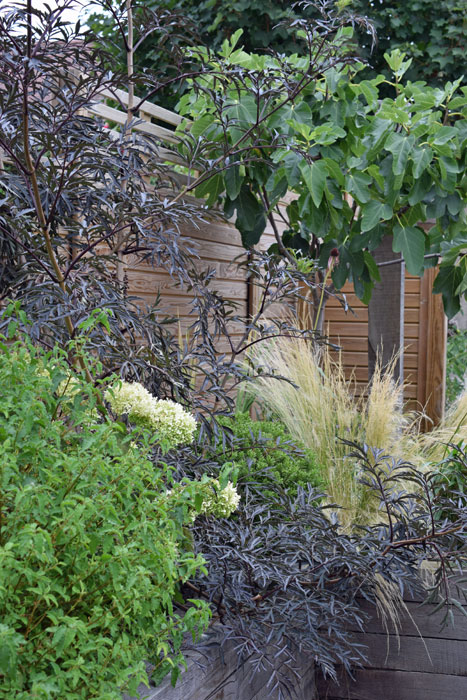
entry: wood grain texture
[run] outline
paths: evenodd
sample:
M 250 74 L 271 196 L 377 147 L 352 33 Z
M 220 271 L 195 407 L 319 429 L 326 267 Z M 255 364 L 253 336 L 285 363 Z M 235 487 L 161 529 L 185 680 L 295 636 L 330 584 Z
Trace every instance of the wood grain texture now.
M 429 673 L 362 669 L 355 672 L 355 682 L 342 679 L 342 683 L 338 686 L 331 684 L 327 687 L 318 684 L 318 691 L 320 700 L 326 700 L 330 698 L 346 700 L 465 700 L 467 696 L 467 677 L 463 676 Z
M 439 613 L 433 615 L 433 606 L 425 606 L 415 602 L 406 601 L 407 613 L 401 616 L 398 632 L 401 637 L 417 637 L 442 639 L 451 640 L 467 640 L 467 617 L 453 606 L 451 610 L 454 624 L 443 625 L 443 615 Z M 370 634 L 377 634 L 386 635 L 386 631 L 373 606 L 363 601 L 359 607 L 368 615 L 364 630 Z M 395 635 L 395 629 L 389 628 L 389 633 Z M 354 632 L 361 632 L 356 627 Z
M 451 606 L 453 624 L 443 626 L 444 611 L 437 610 L 435 604 L 423 605 L 410 599 L 406 601 L 406 612 L 402 611 L 397 635 L 392 627 L 387 630 L 378 616 L 374 606 L 362 600 L 359 606 L 367 616 L 363 630 L 350 627 L 354 640 L 365 645 L 367 658 L 362 669 L 356 670 L 354 682 L 340 669 L 337 683 L 318 677 L 319 696 L 320 700 L 415 700 L 467 700 L 467 619 L 455 606 Z M 450 587 L 452 597 L 459 599 L 460 594 L 455 585 L 456 577 L 452 577 Z M 414 598 L 423 598 L 421 593 Z
M 228 645 L 220 656 L 218 647 L 210 648 L 204 657 L 188 658 L 187 668 L 182 674 L 174 689 L 170 684 L 169 678 L 164 679 L 163 683 L 157 687 L 140 685 L 138 689 L 141 700 L 264 700 L 271 698 L 269 682 L 271 674 L 269 668 L 251 677 L 250 669 L 247 663 L 239 664 L 233 645 Z M 315 700 L 316 694 L 314 667 L 304 660 L 299 669 L 300 679 L 296 688 L 296 700 Z M 122 700 L 137 700 L 124 693 Z M 149 673 L 152 668 L 148 665 Z
M 421 283 L 421 300 L 419 320 L 420 334 L 418 384 L 417 398 L 420 404 L 425 407 L 425 412 L 429 419 L 424 425 L 425 429 L 438 425 L 444 414 L 445 392 L 446 356 L 447 330 L 447 319 L 444 313 L 441 295 L 433 295 L 432 290 L 433 283 L 437 273 L 436 268 L 431 268 L 426 271 Z
M 454 640 L 415 636 L 395 635 L 360 633 L 356 631 L 353 636 L 356 642 L 363 644 L 367 647 L 365 667 L 375 669 L 411 671 L 467 676 L 467 640 Z

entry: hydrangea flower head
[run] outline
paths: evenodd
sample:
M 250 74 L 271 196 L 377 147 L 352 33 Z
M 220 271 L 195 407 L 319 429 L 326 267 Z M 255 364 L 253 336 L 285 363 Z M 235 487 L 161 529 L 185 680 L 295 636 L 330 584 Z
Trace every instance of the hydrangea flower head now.
M 173 446 L 193 441 L 196 424 L 195 418 L 179 404 L 170 400 L 160 400 L 155 397 L 138 382 L 121 382 L 105 392 L 105 398 L 109 403 L 113 411 L 117 414 L 127 414 L 130 420 L 138 424 L 151 429 L 158 433 L 161 439 L 166 440 Z
M 235 486 L 229 481 L 223 489 L 220 488 L 220 482 L 216 479 L 212 479 L 209 486 L 206 489 L 206 496 L 203 501 L 201 512 L 206 515 L 212 515 L 216 517 L 229 517 L 238 507 L 240 500 L 240 496 L 237 491 Z

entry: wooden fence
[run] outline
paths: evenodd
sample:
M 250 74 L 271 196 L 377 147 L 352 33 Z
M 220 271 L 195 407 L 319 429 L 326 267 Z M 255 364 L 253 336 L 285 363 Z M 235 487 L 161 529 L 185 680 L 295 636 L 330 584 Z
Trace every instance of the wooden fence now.
M 430 294 L 435 270 L 429 269 L 421 280 L 407 275 L 405 279 L 404 322 L 404 373 L 405 385 L 404 398 L 409 409 L 425 409 L 429 422 L 437 423 L 443 414 L 446 337 L 446 323 L 440 296 Z M 216 270 L 216 278 L 212 285 L 227 299 L 237 303 L 239 315 L 251 313 L 254 296 L 249 288 L 245 272 L 233 260 L 244 253 L 240 235 L 231 222 L 216 222 L 187 226 L 182 235 L 195 242 L 200 267 L 210 267 Z M 325 312 L 325 328 L 331 340 L 342 348 L 342 359 L 348 375 L 354 374 L 358 387 L 361 391 L 368 380 L 368 309 L 356 297 L 351 286 L 347 284 L 343 290 L 352 309 L 346 313 L 336 299 L 328 301 Z M 190 293 L 176 286 L 166 271 L 140 264 L 127 266 L 125 272 L 128 280 L 130 293 L 141 297 L 144 301 L 152 302 L 160 292 L 162 301 L 161 311 L 179 317 L 182 330 L 187 329 L 193 320 L 190 314 Z M 174 142 L 173 128 L 181 122 L 180 116 L 146 101 L 140 113 L 141 122 L 134 124 L 134 129 L 151 134 L 167 142 Z M 117 91 L 102 96 L 120 100 L 121 109 L 112 108 L 103 103 L 95 105 L 93 113 L 121 126 L 126 123 L 127 92 Z M 275 240 L 271 228 L 267 228 L 260 245 L 267 246 Z M 161 147 L 161 158 L 176 162 L 179 158 Z M 219 352 L 223 352 L 227 347 L 220 341 Z
M 405 274 L 404 312 L 404 375 L 405 385 L 404 396 L 407 408 L 419 410 L 424 407 L 428 418 L 437 424 L 442 416 L 444 405 L 445 367 L 447 323 L 440 295 L 433 295 L 431 291 L 436 272 L 433 268 L 427 270 L 422 279 Z M 333 342 L 341 346 L 344 365 L 349 373 L 353 372 L 359 387 L 363 389 L 364 383 L 368 381 L 368 309 L 356 296 L 351 285 L 347 284 L 342 290 L 352 308 L 352 312 L 345 313 L 337 300 L 332 298 L 328 301 L 325 314 L 327 332 Z

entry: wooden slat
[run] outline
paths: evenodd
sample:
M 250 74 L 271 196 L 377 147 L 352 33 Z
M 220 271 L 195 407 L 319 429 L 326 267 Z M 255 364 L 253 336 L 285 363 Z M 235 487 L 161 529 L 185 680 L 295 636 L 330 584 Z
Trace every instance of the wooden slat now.
M 217 221 L 208 221 L 204 222 L 200 221 L 198 225 L 185 225 L 183 228 L 183 238 L 199 239 L 206 242 L 211 241 L 218 245 L 225 244 L 238 246 L 241 252 L 246 253 L 242 243 L 240 233 L 230 225 Z
M 322 686 L 318 689 L 320 700 L 331 698 L 347 700 L 465 700 L 467 696 L 467 677 L 463 676 L 428 673 L 362 669 L 355 672 L 355 683 L 344 679 L 339 687 L 332 683 L 326 690 Z
M 148 101 L 144 101 L 141 106 L 140 109 L 148 114 L 152 117 L 170 124 L 176 126 L 183 122 L 185 119 L 176 113 L 154 104 Z M 112 90 L 104 89 L 99 92 L 102 97 L 111 99 L 120 102 L 123 107 L 128 108 L 128 94 L 125 90 L 115 89 Z M 135 97 L 135 105 L 139 104 L 141 98 Z M 189 119 L 184 121 L 191 123 Z
M 444 313 L 441 295 L 433 295 L 432 290 L 433 283 L 437 272 L 435 268 L 426 269 L 421 285 L 421 302 L 419 324 L 420 343 L 419 348 L 419 366 L 417 399 L 424 408 L 429 420 L 425 421 L 425 429 L 438 425 L 444 414 L 445 392 L 446 354 L 447 326 L 447 319 Z
M 138 120 L 131 126 L 135 130 L 155 136 L 164 141 L 172 143 L 179 143 L 180 139 L 170 130 L 143 120 Z M 126 113 L 114 108 L 108 106 L 103 103 L 97 103 L 88 108 L 89 112 L 102 118 L 107 119 L 120 125 L 125 125 L 127 121 L 127 117 Z
M 408 384 L 404 389 L 404 401 L 416 400 L 417 396 L 416 391 L 416 386 L 412 384 Z M 366 390 L 368 386 L 368 381 L 359 381 L 361 382 L 356 382 L 355 387 L 357 395 L 362 395 Z M 418 409 L 419 407 L 417 403 Z
M 367 367 L 368 363 L 368 356 L 366 351 L 354 351 L 354 352 L 346 350 L 343 354 L 344 362 L 350 367 L 358 366 L 363 367 Z M 404 357 L 404 363 L 407 369 L 416 370 L 418 366 L 418 361 L 416 353 L 406 353 Z M 330 354 L 337 359 L 339 353 L 332 353 Z
M 347 322 L 368 322 L 368 311 L 367 307 L 353 308 L 354 314 L 350 311 L 346 313 L 340 307 L 334 306 L 335 307 L 326 308 L 326 321 L 333 322 L 343 322 L 344 320 Z M 418 324 L 419 318 L 419 312 L 417 308 L 406 308 L 404 312 L 404 319 L 406 323 Z
M 398 630 L 400 636 L 417 637 L 421 634 L 423 638 L 433 638 L 451 640 L 467 640 L 467 617 L 456 608 L 451 605 L 451 611 L 455 625 L 442 626 L 443 611 L 433 614 L 433 606 L 424 605 L 414 602 L 406 601 L 407 613 L 402 613 Z M 365 631 L 371 634 L 381 634 L 385 636 L 385 629 L 373 606 L 363 600 L 359 606 L 368 616 L 365 626 Z M 349 628 L 354 631 L 359 632 L 359 628 Z M 390 628 L 389 633 L 395 632 Z
M 175 281 L 166 273 L 153 273 L 142 270 L 127 270 L 127 274 L 131 290 L 135 292 L 147 293 L 159 291 L 178 296 L 191 296 L 191 293 L 185 288 L 175 286 Z M 220 292 L 229 298 L 246 299 L 246 283 L 242 280 L 218 280 L 214 279 L 211 284 L 213 289 Z
M 227 261 L 215 261 L 208 258 L 205 258 L 194 261 L 198 272 L 210 270 L 214 270 L 216 279 L 227 281 L 234 280 L 246 282 L 245 270 L 234 263 Z M 151 267 L 150 263 L 143 261 L 140 265 L 133 263 L 125 269 L 133 273 L 138 274 L 142 272 L 165 278 L 170 277 L 169 272 Z
M 467 640 L 457 640 L 420 637 L 421 636 L 402 636 L 398 637 L 394 635 L 362 633 L 353 633 L 353 639 L 358 643 L 367 647 L 365 654 L 368 660 L 363 663 L 366 668 L 411 671 L 415 670 L 426 673 L 436 673 L 452 675 L 467 675 Z

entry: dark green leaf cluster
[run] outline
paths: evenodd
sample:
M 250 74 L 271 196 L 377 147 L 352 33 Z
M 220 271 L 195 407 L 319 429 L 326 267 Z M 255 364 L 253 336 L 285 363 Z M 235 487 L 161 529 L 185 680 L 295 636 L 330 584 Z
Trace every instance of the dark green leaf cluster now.
M 223 462 L 231 462 L 238 471 L 238 480 L 272 482 L 292 491 L 298 486 L 305 487 L 309 484 L 315 487 L 324 488 L 316 455 L 311 449 L 307 449 L 294 442 L 284 426 L 279 421 L 265 420 L 252 420 L 248 414 L 237 413 L 233 417 L 218 418 L 219 424 L 231 431 L 231 442 L 223 446 L 219 445 L 217 451 L 218 458 Z
M 394 49 L 400 49 L 413 59 L 407 77 L 413 81 L 422 80 L 432 85 L 441 85 L 448 80 L 456 80 L 465 74 L 465 40 L 467 25 L 467 0 L 378 0 L 352 0 L 351 5 L 356 12 L 367 15 L 374 24 L 378 38 L 376 48 L 372 50 L 371 39 L 363 34 L 359 35 L 359 45 L 361 52 L 375 72 L 386 72 L 384 54 Z
M 413 59 L 407 77 L 413 81 L 422 80 L 431 85 L 439 85 L 448 80 L 456 80 L 465 73 L 465 39 L 467 16 L 467 0 L 351 0 L 350 7 L 357 15 L 365 16 L 374 24 L 377 40 L 365 30 L 358 31 L 355 52 L 370 64 L 365 77 L 381 73 L 388 75 L 384 54 L 399 48 Z M 288 54 L 303 52 L 303 44 L 293 31 L 293 23 L 304 17 L 315 20 L 319 15 L 319 4 L 290 3 L 285 0 L 197 0 L 151 0 L 139 8 L 139 12 L 161 9 L 183 16 L 186 29 L 194 27 L 201 41 L 216 51 L 237 29 L 242 29 L 245 51 L 263 53 L 271 50 Z M 167 62 L 165 46 L 149 35 L 137 53 L 138 64 L 147 69 L 157 70 Z M 105 37 L 108 45 L 113 45 L 114 56 L 124 65 L 125 59 L 121 38 L 117 39 L 108 11 L 93 14 L 91 25 L 96 32 Z M 185 43 L 192 40 L 192 34 L 185 31 Z M 174 99 L 173 93 L 165 95 L 166 99 Z M 179 29 L 174 39 L 177 43 Z
M 2 456 L 0 475 L 0 697 L 4 700 L 34 698 L 118 700 L 124 687 L 134 694 L 137 684 L 147 678 L 143 659 L 151 659 L 164 673 L 183 661 L 180 649 L 185 633 L 199 634 L 210 618 L 205 604 L 196 603 L 186 613 L 173 607 L 180 583 L 204 568 L 202 558 L 192 553 L 185 528 L 192 521 L 189 509 L 195 498 L 190 486 L 168 501 L 166 494 L 173 482 L 168 468 L 161 460 L 154 465 L 147 457 L 151 449 L 150 436 L 140 431 L 137 435 L 99 413 L 96 391 L 76 374 L 72 379 L 63 352 L 40 353 L 29 344 L 0 345 L 0 384 L 3 390 L 0 411 L 0 449 Z

